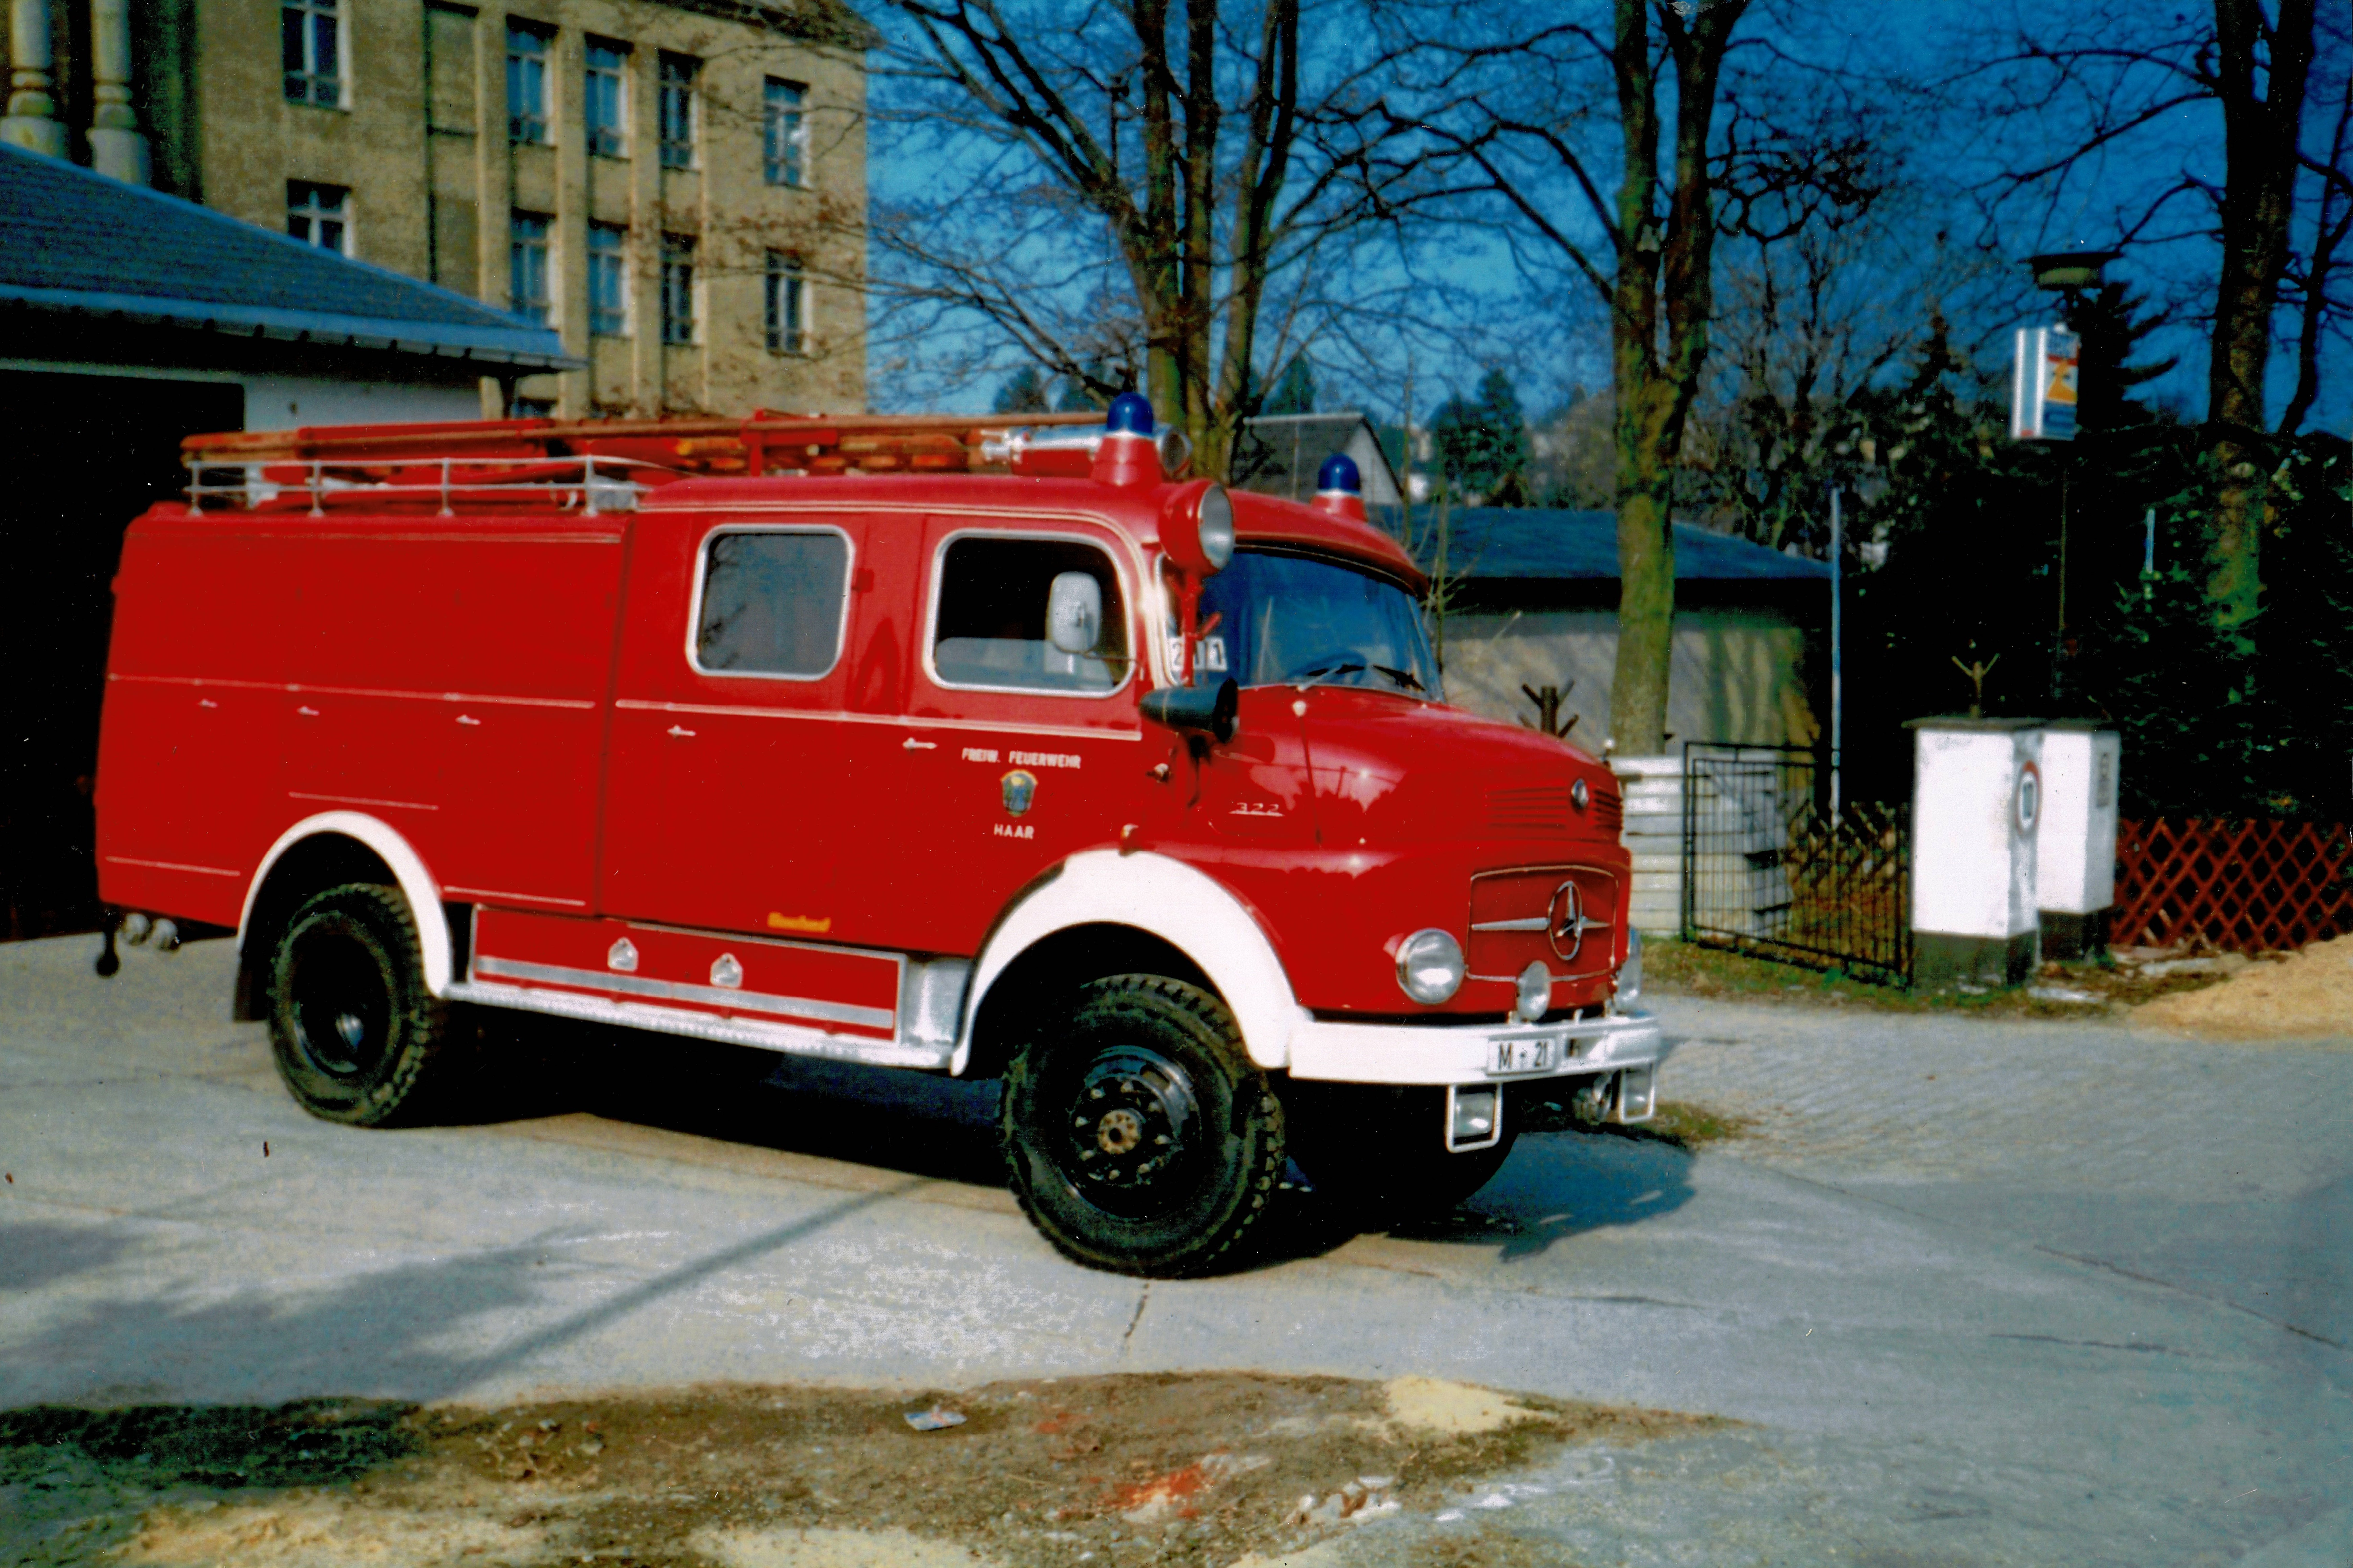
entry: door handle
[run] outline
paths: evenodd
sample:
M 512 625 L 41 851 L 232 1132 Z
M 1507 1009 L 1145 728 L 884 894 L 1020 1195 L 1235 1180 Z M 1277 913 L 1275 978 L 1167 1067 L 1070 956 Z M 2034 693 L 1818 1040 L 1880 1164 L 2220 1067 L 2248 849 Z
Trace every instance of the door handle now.
M 936 750 L 939 743 L 921 741 L 909 736 L 902 742 L 902 748 L 909 751 L 919 750 Z
M 697 734 L 695 731 L 674 724 L 665 731 L 670 736 L 675 738 L 692 738 Z
M 320 716 L 320 710 L 307 705 L 301 705 L 295 710 L 299 716 L 312 717 Z

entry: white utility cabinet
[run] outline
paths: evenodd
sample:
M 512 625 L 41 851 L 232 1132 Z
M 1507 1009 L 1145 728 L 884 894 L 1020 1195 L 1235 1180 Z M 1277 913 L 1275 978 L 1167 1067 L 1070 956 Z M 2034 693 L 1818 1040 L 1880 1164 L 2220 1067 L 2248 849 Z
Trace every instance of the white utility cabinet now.
M 2078 958 L 2105 951 L 2108 913 L 2115 900 L 2115 871 L 2121 758 L 2121 735 L 2091 721 L 2056 721 L 2045 726 L 2041 750 L 2043 797 L 2036 847 L 2036 880 L 2042 954 L 2050 958 Z
M 2022 984 L 2039 962 L 2037 841 L 2043 804 L 2042 721 L 1961 717 L 1912 721 L 1915 740 L 1912 889 L 1915 984 L 1931 988 L 1963 983 L 2000 985 Z

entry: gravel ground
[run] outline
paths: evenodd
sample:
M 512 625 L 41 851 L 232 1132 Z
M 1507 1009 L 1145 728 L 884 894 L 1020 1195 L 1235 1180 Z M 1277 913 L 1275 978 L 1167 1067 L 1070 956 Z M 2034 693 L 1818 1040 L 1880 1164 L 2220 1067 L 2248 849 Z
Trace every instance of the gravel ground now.
M 1265 1389 L 1327 1388 L 1353 1420 L 1388 1381 L 1415 1373 L 1533 1392 L 1532 1403 L 1670 1409 L 1730 1425 L 1563 1430 L 1546 1451 L 1482 1454 L 1365 1524 L 1288 1525 L 1294 1481 L 1322 1506 L 1366 1458 L 1311 1451 L 1295 1472 L 1248 1438 L 1252 1418 L 1218 1416 L 1110 1470 L 1071 1469 L 1086 1515 L 955 1537 L 987 1559 L 1012 1563 L 1033 1543 L 1131 1561 L 1432 1563 L 2327 1564 L 2352 1563 L 2353 1054 L 2341 1041 L 2223 1045 L 2089 1024 L 1659 998 L 1676 1051 L 1662 1078 L 1686 1126 L 1736 1130 L 1689 1151 L 1655 1140 L 1535 1131 L 1474 1204 L 1441 1226 L 1360 1237 L 1298 1216 L 1276 1258 L 1245 1275 L 1144 1286 L 1067 1267 L 1021 1224 L 989 1164 L 985 1086 L 800 1068 L 755 1091 L 658 1052 L 605 1099 L 556 1113 L 387 1136 L 321 1126 L 285 1102 L 254 1028 L 223 1022 L 224 952 L 134 953 L 115 983 L 91 983 L 83 941 L 0 949 L 0 1397 L 19 1410 L 0 1521 L 33 1521 L 0 1561 L 74 1561 L 138 1539 L 157 1561 L 328 1562 L 327 1546 L 377 1538 L 376 1562 L 531 1561 L 594 1523 L 599 1482 L 547 1503 L 590 1442 L 591 1398 L 657 1412 L 700 1384 L 862 1417 L 915 1456 L 934 1441 L 890 1426 L 920 1400 L 973 1398 L 971 1441 L 1014 1433 L 1003 1411 L 1045 1381 L 1243 1371 Z M 917 1475 L 878 1509 L 803 1511 L 826 1486 L 814 1456 L 738 1512 L 652 1474 L 625 1489 L 655 1535 L 611 1539 L 621 1558 L 707 1567 L 920 1563 L 959 1507 Z M 291 1447 L 298 1468 L 189 1481 L 185 1530 L 148 1536 L 160 1490 L 119 1445 L 95 1456 L 37 1406 L 161 1408 L 226 1442 Z M 478 1510 L 428 1504 L 430 1531 L 365 1538 L 352 1510 L 415 1454 L 370 1451 L 361 1400 L 459 1413 L 440 1463 L 472 1465 Z M 1270 1457 L 1245 1532 L 1144 1542 L 1109 1502 L 1220 1452 Z M 282 1402 L 321 1399 L 339 1409 L 337 1448 Z M 562 1476 L 506 1475 L 535 1465 L 546 1419 Z

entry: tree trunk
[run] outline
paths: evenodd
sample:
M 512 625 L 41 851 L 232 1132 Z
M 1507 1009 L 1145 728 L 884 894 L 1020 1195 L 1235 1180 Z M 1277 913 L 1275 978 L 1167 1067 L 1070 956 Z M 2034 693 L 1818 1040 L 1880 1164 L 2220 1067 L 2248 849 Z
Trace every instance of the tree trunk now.
M 1707 153 L 1724 54 L 1746 0 L 1719 0 L 1687 24 L 1673 6 L 1658 13 L 1675 71 L 1674 181 L 1663 237 L 1656 219 L 1661 132 L 1645 0 L 1617 0 L 1614 58 L 1625 158 L 1617 206 L 1617 273 L 1611 300 L 1619 551 L 1621 591 L 1610 718 L 1611 738 L 1620 754 L 1655 754 L 1665 750 L 1675 595 L 1672 521 L 1673 468 L 1708 349 L 1715 220 Z
M 2228 629 L 2247 622 L 2259 609 L 2261 525 L 2265 503 L 2257 444 L 2267 430 L 2264 393 L 2279 282 L 2285 265 L 2303 101 L 2313 53 L 2315 0 L 2282 0 L 2266 56 L 2266 93 L 2256 95 L 2257 52 L 2265 28 L 2260 0 L 2215 0 L 2220 89 L 2225 121 L 2226 177 L 2220 210 L 2222 256 L 2211 345 L 2208 442 L 2219 475 L 2210 542 L 2208 593 L 2217 624 Z

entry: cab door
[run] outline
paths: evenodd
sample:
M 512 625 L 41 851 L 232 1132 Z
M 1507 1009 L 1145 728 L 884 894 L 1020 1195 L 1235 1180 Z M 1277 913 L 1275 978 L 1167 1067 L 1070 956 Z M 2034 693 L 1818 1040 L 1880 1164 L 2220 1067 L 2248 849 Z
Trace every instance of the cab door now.
M 1147 771 L 1166 755 L 1165 744 L 1148 756 L 1138 707 L 1146 624 L 1139 607 L 1139 565 L 1129 544 L 1111 531 L 1081 520 L 1007 522 L 933 515 L 904 537 L 922 595 L 901 712 L 857 725 L 863 807 L 879 826 L 845 894 L 861 940 L 919 952 L 974 954 L 999 913 L 1022 890 L 1071 853 L 1116 846 L 1157 786 Z M 1089 652 L 1056 650 L 1047 637 L 1047 605 L 1055 577 L 1070 573 L 1093 577 L 1101 594 L 1100 636 Z
M 617 687 L 604 832 L 607 911 L 688 927 L 837 939 L 837 879 L 851 837 L 843 829 L 860 795 L 852 749 L 843 744 L 849 647 L 854 627 L 865 523 L 854 515 L 792 514 L 765 521 L 668 520 L 639 541 Z

